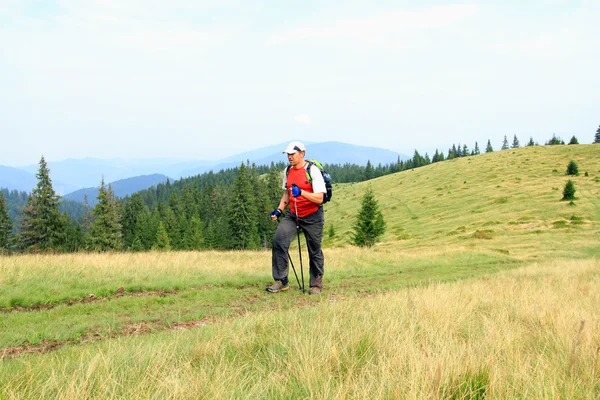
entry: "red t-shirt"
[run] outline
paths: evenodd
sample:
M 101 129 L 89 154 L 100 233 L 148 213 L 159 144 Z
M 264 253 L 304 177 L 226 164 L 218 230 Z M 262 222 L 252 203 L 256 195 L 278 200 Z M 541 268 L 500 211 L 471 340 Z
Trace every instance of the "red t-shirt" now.
M 318 210 L 319 205 L 312 202 L 302 196 L 294 198 L 291 193 L 292 184 L 294 183 L 304 192 L 313 193 L 313 186 L 308 180 L 307 173 L 307 169 L 304 167 L 296 169 L 297 168 L 290 168 L 287 176 L 286 187 L 287 188 L 290 200 L 290 210 L 301 218 L 310 215 Z M 296 205 L 297 207 L 297 213 L 296 210 Z

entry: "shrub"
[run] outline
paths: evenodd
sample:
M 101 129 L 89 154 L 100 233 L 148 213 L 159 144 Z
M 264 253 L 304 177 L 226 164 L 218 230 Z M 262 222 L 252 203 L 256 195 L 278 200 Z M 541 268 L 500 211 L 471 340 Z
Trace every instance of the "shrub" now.
M 575 195 L 576 189 L 574 183 L 570 180 L 569 179 L 565 185 L 563 192 L 563 200 L 573 200 L 575 199 Z
M 578 166 L 576 162 L 572 160 L 568 163 L 566 174 L 569 175 L 579 176 Z

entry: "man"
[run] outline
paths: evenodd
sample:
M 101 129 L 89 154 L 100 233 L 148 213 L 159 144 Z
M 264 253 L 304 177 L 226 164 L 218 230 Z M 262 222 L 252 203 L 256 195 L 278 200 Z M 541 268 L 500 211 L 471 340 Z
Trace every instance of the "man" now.
M 272 261 L 272 272 L 275 282 L 265 289 L 272 293 L 288 290 L 288 250 L 299 226 L 304 232 L 310 260 L 309 265 L 310 283 L 309 294 L 320 294 L 323 286 L 322 279 L 324 272 L 324 258 L 321 246 L 324 223 L 324 213 L 322 205 L 326 188 L 325 183 L 318 167 L 304 160 L 305 154 L 305 146 L 300 142 L 294 141 L 289 144 L 283 153 L 287 154 L 289 165 L 284 172 L 283 183 L 282 187 L 285 191 L 276 210 L 271 213 L 271 217 L 274 222 L 289 205 L 289 209 L 279 224 L 273 240 Z M 308 170 L 310 165 L 310 175 Z

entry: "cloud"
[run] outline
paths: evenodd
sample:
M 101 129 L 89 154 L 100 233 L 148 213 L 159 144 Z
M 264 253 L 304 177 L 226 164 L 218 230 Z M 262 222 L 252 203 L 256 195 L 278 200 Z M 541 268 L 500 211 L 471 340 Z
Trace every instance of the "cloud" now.
M 295 121 L 301 124 L 308 125 L 312 124 L 312 118 L 307 114 L 299 114 L 294 117 L 294 121 Z
M 335 39 L 354 39 L 365 44 L 382 44 L 389 43 L 389 36 L 406 35 L 410 31 L 441 28 L 454 24 L 476 16 L 481 8 L 477 5 L 449 5 L 432 7 L 422 11 L 404 11 L 390 12 L 364 18 L 340 20 L 334 20 L 326 26 L 308 26 L 300 27 L 273 35 L 270 39 L 271 44 L 284 44 L 288 42 Z M 405 45 L 409 45 L 409 40 L 401 41 Z

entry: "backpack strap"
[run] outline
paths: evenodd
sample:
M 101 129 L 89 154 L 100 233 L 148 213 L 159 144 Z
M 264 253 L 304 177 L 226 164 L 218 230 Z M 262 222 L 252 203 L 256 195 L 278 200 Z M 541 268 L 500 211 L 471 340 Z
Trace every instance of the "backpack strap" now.
M 315 163 L 309 160 L 307 160 L 305 161 L 309 164 L 308 165 L 306 169 L 307 170 L 306 175 L 308 182 L 312 184 L 312 176 L 310 171 L 312 166 L 316 164 Z M 289 176 L 289 172 L 291 169 L 291 165 L 288 165 L 286 168 L 285 172 L 286 178 Z

